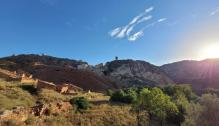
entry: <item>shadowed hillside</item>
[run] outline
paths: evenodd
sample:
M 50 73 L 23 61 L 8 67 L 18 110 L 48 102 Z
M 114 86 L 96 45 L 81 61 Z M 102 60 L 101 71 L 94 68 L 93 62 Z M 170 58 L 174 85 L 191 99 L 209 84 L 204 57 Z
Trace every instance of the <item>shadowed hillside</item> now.
M 214 88 L 219 88 L 219 59 L 206 59 L 208 60 L 198 61 L 184 61 L 168 64 L 161 66 L 161 67 L 168 75 L 170 77 L 177 83 L 187 83 L 192 84 L 192 85 L 195 89 Z

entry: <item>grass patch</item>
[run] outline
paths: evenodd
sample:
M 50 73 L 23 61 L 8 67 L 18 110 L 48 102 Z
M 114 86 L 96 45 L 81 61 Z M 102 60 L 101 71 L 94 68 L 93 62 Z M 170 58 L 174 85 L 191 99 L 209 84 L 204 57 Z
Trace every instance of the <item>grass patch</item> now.
M 14 107 L 19 106 L 30 107 L 34 105 L 35 103 L 35 99 L 29 92 L 24 90 L 20 88 L 21 84 L 17 82 L 7 82 L 3 80 L 0 80 L 0 111 L 3 111 L 7 109 L 12 109 Z
M 69 101 L 71 98 L 71 96 L 61 94 L 53 90 L 43 89 L 41 89 L 38 93 L 38 97 L 40 100 L 45 102 L 48 103 L 55 101 Z

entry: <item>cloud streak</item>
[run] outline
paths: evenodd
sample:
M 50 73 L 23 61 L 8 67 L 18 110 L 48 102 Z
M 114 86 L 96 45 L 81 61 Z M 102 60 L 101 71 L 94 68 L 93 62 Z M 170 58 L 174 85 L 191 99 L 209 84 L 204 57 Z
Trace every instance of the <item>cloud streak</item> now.
M 154 8 L 153 6 L 151 7 L 150 7 L 146 9 L 145 10 L 145 11 L 134 17 L 128 24 L 124 26 L 118 27 L 114 29 L 109 32 L 109 35 L 114 38 L 121 39 L 126 37 L 128 39 L 126 40 L 132 41 L 136 41 L 136 40 L 144 35 L 144 30 L 149 27 L 154 26 L 155 24 L 163 22 L 167 20 L 167 18 L 161 18 L 152 23 L 147 25 L 137 32 L 134 32 L 134 28 L 139 24 L 144 23 L 152 19 L 153 17 L 153 16 L 148 14 L 155 9 Z
M 129 41 L 134 41 L 143 36 L 144 34 L 145 33 L 141 30 L 142 31 L 137 32 L 130 36 L 128 38 Z
M 213 10 L 210 14 L 210 16 L 213 16 L 217 14 L 218 12 L 219 14 L 219 7 L 217 7 L 217 8 Z

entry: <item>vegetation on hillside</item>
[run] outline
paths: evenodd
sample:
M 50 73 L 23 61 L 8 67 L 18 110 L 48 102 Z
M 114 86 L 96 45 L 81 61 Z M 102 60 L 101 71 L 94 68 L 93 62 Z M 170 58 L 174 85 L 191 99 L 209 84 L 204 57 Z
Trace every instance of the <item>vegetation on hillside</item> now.
M 34 105 L 35 104 L 35 100 L 33 96 L 27 91 L 21 89 L 21 84 L 17 82 L 13 82 L 11 83 L 1 80 L 0 81 L 0 111 L 2 111 L 6 109 L 12 109 L 14 107 L 19 106 L 30 107 Z
M 147 87 L 143 88 L 134 88 L 119 90 L 114 92 L 110 91 L 111 101 L 115 102 L 119 102 L 129 104 L 131 104 L 133 109 L 138 116 L 139 112 L 146 111 L 152 124 L 155 120 L 159 121 L 161 126 L 166 125 L 174 125 L 181 126 L 179 125 L 190 126 L 206 126 L 219 125 L 217 121 L 219 118 L 219 108 L 218 110 L 219 102 L 219 98 L 214 93 L 208 94 L 204 94 L 199 98 L 192 90 L 191 86 L 187 85 L 167 85 L 169 86 L 150 88 Z
M 55 114 L 50 114 L 40 117 L 40 118 L 31 114 L 28 115 L 28 119 L 22 124 L 17 124 L 14 120 L 1 124 L 2 126 L 19 125 L 34 126 L 38 124 L 48 126 L 52 125 L 55 126 L 66 126 L 64 125 L 72 126 L 76 125 L 83 126 L 89 125 L 94 126 L 110 125 L 115 126 L 162 126 L 166 125 L 170 126 L 206 126 L 219 125 L 217 120 L 219 120 L 219 99 L 217 95 L 212 92 L 198 96 L 194 93 L 189 85 L 170 85 L 162 87 L 156 87 L 152 88 L 148 87 L 138 88 L 127 88 L 114 91 L 112 90 L 108 90 L 108 94 L 110 98 L 100 93 L 96 93 L 92 92 L 88 93 L 82 93 L 78 95 L 63 95 L 54 91 L 46 89 L 36 91 L 32 85 L 24 85 L 17 82 L 7 82 L 3 80 L 0 80 L 0 111 L 2 112 L 13 108 L 19 106 L 30 108 L 34 106 L 36 101 L 39 101 L 45 104 L 50 104 L 54 102 L 67 102 L 72 105 L 72 109 L 67 110 L 69 111 Z
M 57 114 L 51 114 L 51 112 L 47 115 L 39 117 L 35 116 L 30 113 L 26 121 L 22 123 L 18 123 L 12 119 L 5 122 L 0 122 L 0 125 L 5 126 L 24 126 L 22 125 L 33 126 L 39 125 L 48 126 L 73 126 L 77 125 L 81 126 L 85 126 L 89 125 L 94 126 L 108 125 L 117 126 L 122 126 L 126 125 L 135 126 L 136 122 L 136 114 L 131 112 L 130 113 L 131 106 L 122 104 L 113 104 L 109 103 L 109 97 L 102 94 L 93 92 L 89 93 L 85 93 L 77 95 L 63 95 L 51 90 L 44 89 L 39 91 L 35 92 L 34 87 L 30 87 L 33 85 L 24 85 L 17 82 L 7 82 L 3 80 L 0 80 L 0 106 L 1 112 L 8 110 L 10 110 L 15 107 L 19 106 L 23 106 L 26 108 L 30 108 L 36 105 L 36 101 L 39 101 L 44 104 L 49 104 L 62 102 L 66 102 L 73 103 L 73 108 L 68 110 L 67 112 L 61 112 Z M 103 103 L 99 103 L 99 101 L 103 101 Z M 79 111 L 76 109 L 83 109 Z

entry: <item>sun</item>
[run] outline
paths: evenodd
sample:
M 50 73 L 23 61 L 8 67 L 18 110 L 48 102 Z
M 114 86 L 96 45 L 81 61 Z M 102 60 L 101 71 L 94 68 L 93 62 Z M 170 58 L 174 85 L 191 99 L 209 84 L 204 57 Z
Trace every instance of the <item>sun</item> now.
M 206 45 L 202 51 L 201 52 L 201 56 L 200 54 L 201 59 L 215 58 L 219 58 L 219 42 L 217 43 L 213 43 Z

